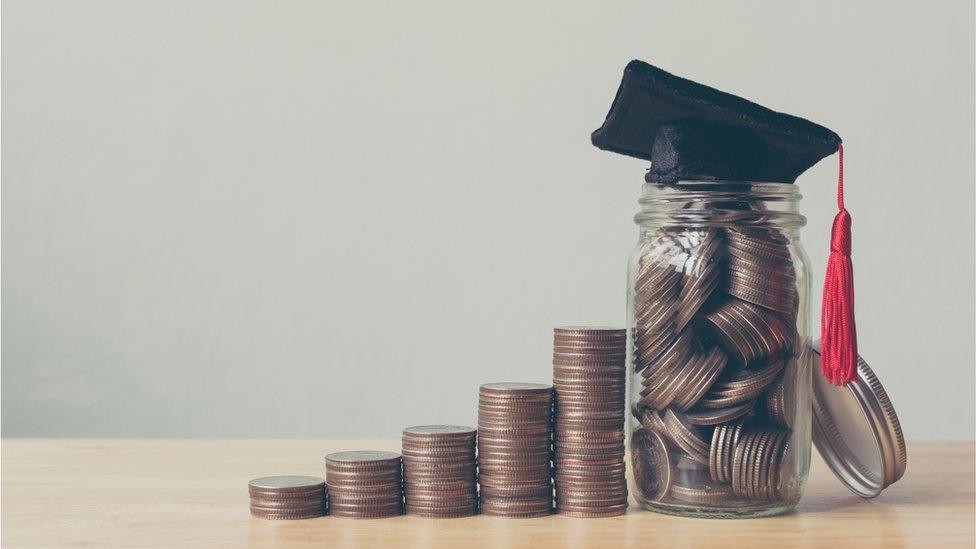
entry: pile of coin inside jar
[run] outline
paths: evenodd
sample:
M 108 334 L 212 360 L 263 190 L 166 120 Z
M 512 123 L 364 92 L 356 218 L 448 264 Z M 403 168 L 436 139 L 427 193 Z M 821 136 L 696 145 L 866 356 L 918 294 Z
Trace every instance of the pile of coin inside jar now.
M 667 228 L 659 229 L 641 249 L 633 285 L 632 360 L 638 381 L 632 413 L 637 424 L 631 439 L 634 478 L 639 500 L 672 505 L 736 507 L 762 502 L 788 501 L 798 496 L 792 473 L 791 430 L 797 405 L 792 399 L 796 370 L 798 290 L 788 238 L 777 230 L 762 228 Z
M 628 495 L 625 472 L 625 452 L 626 330 L 594 327 L 562 327 L 554 330 L 553 380 L 554 394 L 554 478 L 556 509 L 559 514 L 580 517 L 604 517 L 620 515 L 626 513 Z

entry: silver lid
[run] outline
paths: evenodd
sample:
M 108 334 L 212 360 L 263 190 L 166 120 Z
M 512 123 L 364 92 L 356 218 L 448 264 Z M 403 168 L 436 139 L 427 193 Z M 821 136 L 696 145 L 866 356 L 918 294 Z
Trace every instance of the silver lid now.
M 813 442 L 822 457 L 838 478 L 857 495 L 872 499 L 903 476 L 907 463 L 907 454 L 902 430 L 888 395 L 867 363 L 859 355 L 856 376 L 846 387 L 833 386 L 824 376 L 814 373 L 813 392 Z M 819 365 L 820 342 L 816 341 L 813 350 Z

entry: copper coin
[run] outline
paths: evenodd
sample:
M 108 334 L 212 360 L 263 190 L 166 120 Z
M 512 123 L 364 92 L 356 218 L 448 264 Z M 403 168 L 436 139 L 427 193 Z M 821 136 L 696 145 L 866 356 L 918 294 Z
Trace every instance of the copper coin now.
M 623 442 L 625 436 L 623 428 L 604 431 L 587 431 L 559 430 L 555 431 L 553 438 L 555 442 Z
M 721 375 L 727 363 L 727 356 L 716 346 L 704 356 L 699 364 L 697 372 L 693 372 L 691 379 L 684 386 L 674 402 L 674 406 L 679 410 L 684 411 L 692 407 L 705 393 Z
M 587 431 L 607 431 L 623 428 L 619 418 L 555 418 L 554 427 L 556 432 L 567 431 L 576 431 L 580 430 Z
M 359 491 L 337 490 L 331 492 L 329 496 L 329 502 L 330 506 L 347 503 L 352 503 L 366 505 L 379 505 L 400 500 L 402 493 L 401 488 L 398 486 L 376 491 Z
M 640 424 L 645 428 L 660 433 L 666 433 L 666 427 L 658 412 L 651 410 L 645 410 L 640 412 L 638 417 Z
M 643 497 L 649 501 L 661 501 L 669 491 L 672 482 L 673 472 L 668 446 L 662 437 L 655 432 L 647 429 L 639 429 L 633 433 L 631 455 L 635 481 Z
M 795 390 L 795 377 L 797 373 L 795 368 L 791 368 L 780 374 L 770 386 L 767 392 L 766 401 L 767 415 L 772 422 L 784 427 L 792 427 L 796 413 Z
M 753 443 L 756 437 L 756 432 L 745 432 L 740 438 L 733 451 L 731 474 L 730 478 L 733 491 L 737 497 L 746 497 L 746 493 L 744 484 L 744 470 L 748 465 L 748 449 Z
M 326 504 L 324 498 L 319 500 L 305 503 L 298 505 L 291 502 L 285 503 L 278 501 L 256 500 L 251 500 L 250 505 L 251 509 L 266 512 L 291 512 L 300 513 L 325 509 Z
M 482 498 L 488 495 L 503 495 L 507 497 L 538 497 L 544 490 L 551 490 L 551 482 L 546 473 L 522 476 L 507 475 L 501 476 L 487 476 L 483 479 L 479 477 L 479 492 Z
M 741 416 L 740 418 L 723 423 L 714 428 L 709 456 L 709 469 L 711 477 L 714 481 L 729 483 L 732 454 L 747 418 Z
M 649 329 L 641 324 L 637 325 L 634 338 L 634 351 L 635 370 L 640 371 L 652 365 L 666 349 L 673 345 L 679 336 L 674 330 L 673 322 L 662 326 Z
M 706 477 L 693 477 L 694 480 L 700 480 L 700 482 L 694 482 L 689 486 L 675 483 L 671 489 L 671 497 L 680 502 L 694 505 L 709 506 L 721 505 L 736 499 L 730 486 L 715 482 Z
M 328 467 L 335 469 L 360 469 L 371 468 L 380 469 L 386 467 L 399 467 L 401 455 L 393 452 L 377 451 L 347 451 L 333 453 L 325 456 L 325 460 Z
M 251 507 L 251 516 L 268 520 L 298 520 L 314 518 L 324 516 L 326 512 L 324 506 L 322 508 L 296 511 L 269 510 Z
M 750 499 L 757 500 L 761 499 L 759 493 L 761 488 L 760 483 L 760 471 L 764 463 L 768 458 L 769 450 L 772 440 L 776 433 L 764 429 L 760 434 L 748 467 L 746 477 L 746 488 L 749 495 Z
M 731 421 L 748 413 L 755 407 L 756 400 L 752 400 L 744 403 L 726 408 L 693 410 L 689 411 L 685 416 L 689 423 L 696 425 L 715 425 Z
M 568 507 L 564 506 L 556 509 L 557 514 L 575 518 L 605 518 L 623 515 L 627 513 L 627 504 L 597 509 L 593 509 L 578 507 Z
M 405 428 L 402 433 L 405 438 L 415 438 L 425 440 L 429 439 L 448 440 L 468 440 L 473 439 L 476 434 L 476 430 L 474 427 L 454 425 L 423 425 Z
M 663 417 L 667 433 L 669 434 L 671 441 L 688 455 L 691 459 L 707 465 L 708 464 L 709 444 L 699 433 L 696 427 L 688 422 L 683 416 L 676 413 L 671 409 L 667 409 Z
M 302 494 L 322 492 L 325 488 L 325 482 L 323 478 L 309 476 L 287 475 L 275 476 L 257 478 L 249 482 L 248 487 L 251 494 L 255 493 L 285 496 L 289 494 L 301 495 Z
M 543 396 L 548 395 L 551 390 L 551 386 L 537 383 L 504 382 L 498 383 L 488 383 L 480 386 L 480 390 L 481 394 L 503 397 L 536 396 Z
M 477 514 L 477 506 L 459 509 L 429 509 L 407 506 L 405 510 L 405 514 L 421 518 L 440 519 L 462 518 L 463 517 L 473 516 Z
M 588 339 L 592 338 L 603 339 L 621 339 L 626 337 L 626 330 L 622 328 L 599 326 L 559 326 L 554 329 L 554 336 L 558 338 L 560 337 L 581 338 Z
M 645 369 L 641 371 L 642 376 L 646 378 L 653 376 L 658 376 L 667 375 L 672 372 L 681 365 L 686 363 L 689 359 L 693 351 L 694 341 L 694 330 L 685 330 L 679 334 L 662 354 Z
M 598 372 L 621 367 L 625 364 L 626 354 L 626 345 L 620 353 L 608 354 L 592 354 L 580 352 L 553 352 L 552 363 L 554 368 L 571 373 L 578 371 L 593 371 Z
M 390 470 L 375 470 L 343 471 L 327 470 L 328 484 L 345 484 L 349 483 L 358 484 L 365 483 L 382 484 L 396 481 L 401 476 L 401 470 L 398 468 Z

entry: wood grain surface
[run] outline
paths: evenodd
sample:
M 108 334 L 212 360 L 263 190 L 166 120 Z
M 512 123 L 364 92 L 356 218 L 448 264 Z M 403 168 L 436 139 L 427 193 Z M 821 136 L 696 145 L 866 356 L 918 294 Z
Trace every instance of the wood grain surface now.
M 520 520 L 479 516 L 461 519 L 433 520 L 408 517 L 361 521 L 331 517 L 289 522 L 267 521 L 249 517 L 247 482 L 254 477 L 288 473 L 324 476 L 322 456 L 341 449 L 398 449 L 399 441 L 216 440 L 90 440 L 4 439 L 2 443 L 2 546 L 19 547 L 87 545 L 97 547 L 250 546 L 523 547 L 797 547 L 973 547 L 976 542 L 976 508 L 974 504 L 974 442 L 910 444 L 907 475 L 875 500 L 865 501 L 848 492 L 816 456 L 806 493 L 796 512 L 770 519 L 716 520 L 676 518 L 639 510 L 634 505 L 626 516 L 604 519 L 575 519 L 558 516 Z

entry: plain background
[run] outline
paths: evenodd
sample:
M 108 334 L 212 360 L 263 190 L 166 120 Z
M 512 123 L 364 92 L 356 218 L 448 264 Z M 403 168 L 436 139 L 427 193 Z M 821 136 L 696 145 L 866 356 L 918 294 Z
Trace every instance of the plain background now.
M 646 163 L 593 149 L 588 135 L 603 122 L 624 66 L 632 57 L 825 125 L 845 138 L 849 205 L 853 215 L 860 350 L 883 379 L 910 440 L 972 438 L 974 431 L 974 10 L 972 2 L 817 1 L 807 2 L 354 2 L 5 1 L 2 16 L 2 431 L 4 436 L 396 437 L 405 424 L 475 421 L 477 385 L 498 380 L 547 381 L 551 375 L 551 327 L 560 324 L 622 324 L 625 310 L 625 266 L 638 232 L 632 220 Z M 819 295 L 835 202 L 836 156 L 799 178 L 808 225 L 802 235 L 814 269 L 813 319 L 819 319 Z

